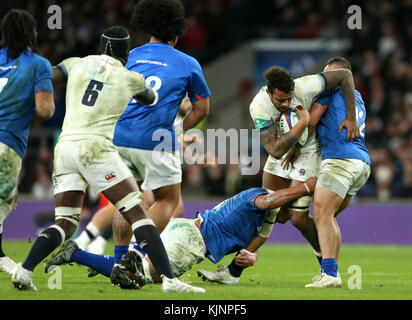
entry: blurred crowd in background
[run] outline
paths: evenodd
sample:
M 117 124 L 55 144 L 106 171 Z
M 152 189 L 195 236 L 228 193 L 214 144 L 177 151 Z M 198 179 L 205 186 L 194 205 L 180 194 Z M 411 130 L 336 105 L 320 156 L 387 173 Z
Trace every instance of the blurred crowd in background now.
M 376 197 L 383 202 L 394 197 L 412 198 L 412 0 L 371 0 L 358 2 L 362 9 L 362 29 L 350 30 L 347 26 L 347 8 L 354 2 L 343 0 L 258 0 L 184 0 L 188 24 L 187 34 L 178 43 L 177 48 L 196 57 L 204 68 L 211 61 L 246 40 L 257 38 L 307 39 L 324 38 L 349 38 L 352 42 L 351 50 L 342 53 L 352 64 L 356 88 L 361 92 L 367 108 L 366 139 L 372 163 L 372 172 L 368 182 L 359 193 L 359 197 Z M 49 59 L 53 66 L 70 56 L 83 56 L 99 52 L 99 35 L 107 27 L 118 24 L 127 26 L 136 0 L 39 1 L 35 0 L 20 1 L 2 1 L 0 12 L 2 17 L 9 9 L 19 7 L 27 10 L 37 18 L 40 54 Z M 21 176 L 20 192 L 29 193 L 39 199 L 52 199 L 51 175 L 53 145 L 63 120 L 65 107 L 64 87 L 55 88 L 56 115 L 48 121 L 35 120 Z M 241 176 L 237 165 L 219 165 L 207 167 L 195 166 L 184 167 L 183 190 L 199 190 L 205 194 L 220 196 L 233 194 L 241 189 L 261 185 L 261 175 L 251 176 Z M 47 8 L 56 3 L 62 8 L 63 29 L 50 30 L 47 26 Z M 135 45 L 143 44 L 148 40 L 146 35 L 133 30 L 132 35 Z M 267 156 L 262 149 L 262 168 Z M 249 128 L 251 123 L 244 123 L 241 128 Z M 211 100 L 211 114 L 213 114 L 213 100 Z

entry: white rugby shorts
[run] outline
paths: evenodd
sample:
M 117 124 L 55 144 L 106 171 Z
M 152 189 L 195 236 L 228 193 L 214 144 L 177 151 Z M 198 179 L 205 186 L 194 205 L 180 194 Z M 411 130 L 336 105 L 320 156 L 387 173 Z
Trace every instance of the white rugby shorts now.
M 116 148 L 111 141 L 104 138 L 97 137 L 92 139 L 71 141 L 72 140 L 61 140 L 56 144 L 54 154 L 54 168 L 53 173 L 54 195 L 66 191 L 85 191 L 89 184 L 94 192 L 101 192 L 132 176 L 130 171 L 121 159 Z
M 276 159 L 270 155 L 269 155 L 264 168 L 264 171 L 282 178 L 304 182 L 311 177 L 318 176 L 321 160 L 321 156 L 319 150 L 314 150 L 307 152 L 302 152 L 293 165 L 293 169 L 290 165 L 287 170 L 282 167 L 281 163 L 286 155 L 285 155 L 280 159 Z M 308 211 L 312 200 L 312 196 L 305 195 L 290 203 L 288 206 L 291 210 L 304 212 Z
M 316 188 L 325 188 L 335 193 L 344 199 L 345 198 L 353 197 L 367 181 L 371 170 L 369 165 L 365 162 L 361 160 L 343 158 L 345 159 L 326 159 L 321 162 L 320 173 L 317 181 Z
M 138 149 L 123 147 L 118 147 L 119 155 L 132 173 L 136 181 L 143 181 L 142 188 L 144 190 L 155 190 L 161 187 L 173 185 L 180 183 L 182 180 L 182 172 L 179 151 L 170 152 L 166 151 L 150 150 Z

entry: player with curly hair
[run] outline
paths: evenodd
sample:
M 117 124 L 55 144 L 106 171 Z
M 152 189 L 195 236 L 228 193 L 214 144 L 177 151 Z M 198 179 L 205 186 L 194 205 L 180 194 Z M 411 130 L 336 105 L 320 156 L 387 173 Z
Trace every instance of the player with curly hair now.
M 1 21 L 1 32 L 2 40 L 0 46 L 0 183 L 0 270 L 10 274 L 17 264 L 2 251 L 2 244 L 3 222 L 11 212 L 16 203 L 18 190 L 17 183 L 22 164 L 22 160 L 26 152 L 31 120 L 36 114 L 43 119 L 48 119 L 52 117 L 55 110 L 52 81 L 52 68 L 49 61 L 38 55 L 36 24 L 34 17 L 26 11 L 13 9 L 8 12 Z
M 285 68 L 278 66 L 272 66 L 263 73 L 267 84 L 261 88 L 250 104 L 250 113 L 256 128 L 260 134 L 260 140 L 269 155 L 263 171 L 262 186 L 267 189 L 276 190 L 301 184 L 310 177 L 318 175 L 321 160 L 318 142 L 315 134 L 310 135 L 303 146 L 297 145 L 298 138 L 309 125 L 309 112 L 313 99 L 323 91 L 340 86 L 346 102 L 346 117 L 342 122 L 339 129 L 347 128 L 347 139 L 353 141 L 359 137 L 359 129 L 356 117 L 355 99 L 353 78 L 350 70 L 344 69 L 328 70 L 318 74 L 305 76 L 295 79 Z M 289 220 L 297 228 L 312 246 L 320 264 L 322 259 L 321 251 L 313 218 L 308 214 L 312 196 L 305 195 L 287 204 L 277 217 L 285 221 Z M 208 273 L 206 280 L 224 283 L 224 278 L 232 276 L 239 277 L 244 269 L 233 260 L 224 274 L 218 271 Z M 278 120 L 282 113 L 290 109 L 296 111 L 299 121 L 290 131 L 281 135 Z M 251 242 L 250 249 L 260 246 L 267 239 L 257 236 Z

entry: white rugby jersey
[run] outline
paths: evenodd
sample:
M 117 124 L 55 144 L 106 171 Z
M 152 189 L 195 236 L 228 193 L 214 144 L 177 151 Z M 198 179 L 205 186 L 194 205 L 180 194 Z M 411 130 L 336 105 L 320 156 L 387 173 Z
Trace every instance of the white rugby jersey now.
M 81 140 L 96 136 L 104 137 L 112 141 L 116 123 L 133 97 L 146 91 L 147 88 L 144 77 L 139 73 L 127 70 L 119 60 L 106 55 L 91 55 L 83 58 L 69 58 L 60 63 L 57 67 L 67 76 L 66 103 L 66 111 L 61 134 L 59 139 L 70 140 Z
M 326 85 L 324 77 L 320 74 L 309 75 L 298 78 L 294 80 L 295 86 L 293 97 L 291 101 L 290 108 L 294 109 L 298 106 L 302 106 L 306 110 L 310 111 L 311 105 L 314 98 L 326 89 Z M 276 119 L 280 117 L 282 113 L 273 105 L 266 91 L 267 86 L 263 86 L 259 91 L 251 103 L 249 108 L 250 114 L 254 122 L 256 129 L 259 129 L 259 124 L 265 121 L 271 121 L 276 124 L 277 123 Z M 305 152 L 320 149 L 317 141 L 315 132 L 314 131 L 300 151 Z

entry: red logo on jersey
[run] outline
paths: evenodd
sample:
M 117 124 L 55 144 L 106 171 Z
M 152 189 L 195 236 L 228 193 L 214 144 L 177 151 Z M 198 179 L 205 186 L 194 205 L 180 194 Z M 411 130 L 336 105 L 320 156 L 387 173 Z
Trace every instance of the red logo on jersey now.
M 105 176 L 106 181 L 109 181 L 117 177 L 116 176 L 114 173 L 115 172 L 112 172 L 106 175 Z

